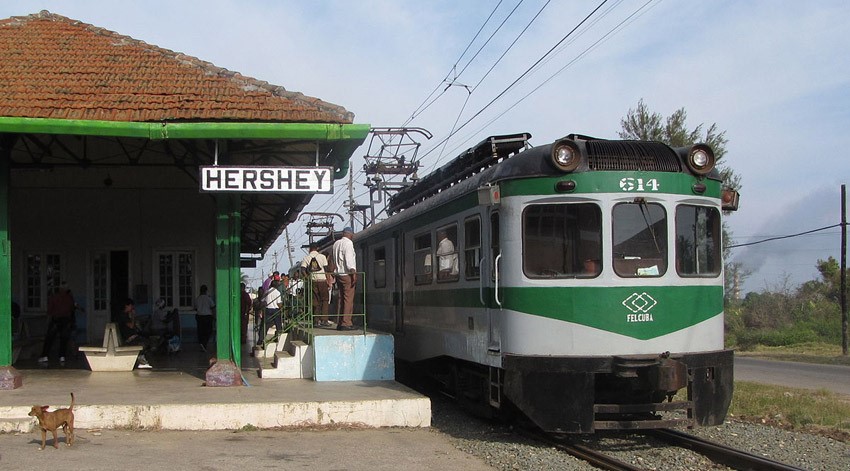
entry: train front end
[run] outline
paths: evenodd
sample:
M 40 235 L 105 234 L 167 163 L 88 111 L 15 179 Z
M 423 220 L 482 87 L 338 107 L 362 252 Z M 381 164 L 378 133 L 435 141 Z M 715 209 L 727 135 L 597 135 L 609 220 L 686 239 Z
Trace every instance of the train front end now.
M 726 416 L 733 390 L 733 353 L 724 349 L 722 211 L 736 209 L 738 193 L 722 187 L 711 148 L 701 145 L 676 149 L 654 142 L 610 141 L 571 135 L 554 143 L 524 152 L 526 161 L 547 160 L 552 174 L 523 179 L 521 170 L 496 182 L 501 196 L 499 211 L 502 219 L 501 259 L 497 268 L 500 310 L 498 330 L 502 362 L 501 393 L 543 429 L 554 432 L 583 433 L 603 429 L 631 429 L 720 424 Z

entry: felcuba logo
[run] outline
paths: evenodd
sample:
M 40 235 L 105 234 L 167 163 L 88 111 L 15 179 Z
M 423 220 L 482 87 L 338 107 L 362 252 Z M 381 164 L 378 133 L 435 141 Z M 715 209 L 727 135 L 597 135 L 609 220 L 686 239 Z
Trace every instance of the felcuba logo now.
M 655 299 L 647 293 L 643 292 L 639 294 L 634 292 L 621 303 L 632 312 L 627 315 L 627 322 L 653 322 L 654 320 L 650 311 L 658 303 Z

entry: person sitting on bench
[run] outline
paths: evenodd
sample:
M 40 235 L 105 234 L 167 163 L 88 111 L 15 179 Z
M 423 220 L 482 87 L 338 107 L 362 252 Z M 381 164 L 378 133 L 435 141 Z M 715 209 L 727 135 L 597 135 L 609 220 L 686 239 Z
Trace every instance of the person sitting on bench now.
M 142 352 L 138 358 L 138 367 L 146 369 L 152 368 L 146 359 L 145 355 L 149 349 L 149 339 L 142 331 L 136 319 L 135 304 L 133 300 L 128 298 L 125 303 L 124 309 L 122 313 L 119 317 L 118 328 L 123 339 L 125 345 L 134 345 L 143 347 Z

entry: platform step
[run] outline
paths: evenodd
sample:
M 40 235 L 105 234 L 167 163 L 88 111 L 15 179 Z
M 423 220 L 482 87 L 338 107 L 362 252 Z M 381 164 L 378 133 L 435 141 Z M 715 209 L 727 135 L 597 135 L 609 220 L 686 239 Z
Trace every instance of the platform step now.
M 259 376 L 263 378 L 277 378 L 294 379 L 299 378 L 304 379 L 313 377 L 313 357 L 312 350 L 305 342 L 298 340 L 288 341 L 284 344 L 287 349 L 281 350 L 273 350 L 274 354 L 270 355 L 267 346 L 265 358 L 261 359 L 260 366 Z
M 36 428 L 36 420 L 31 417 L 14 417 L 12 418 L 0 418 L 0 433 L 32 433 Z

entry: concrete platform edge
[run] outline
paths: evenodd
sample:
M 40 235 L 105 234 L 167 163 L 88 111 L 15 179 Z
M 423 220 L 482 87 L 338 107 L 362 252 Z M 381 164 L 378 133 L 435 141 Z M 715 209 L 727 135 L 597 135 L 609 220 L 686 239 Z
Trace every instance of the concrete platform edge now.
M 371 427 L 429 427 L 431 416 L 430 399 L 423 398 L 364 401 L 301 402 L 236 404 L 232 403 L 210 404 L 115 405 L 75 405 L 75 426 L 82 429 L 104 428 L 109 429 L 217 430 L 235 430 L 249 425 L 260 429 L 270 428 L 327 425 L 353 425 Z M 2 411 L 0 422 L 21 420 L 29 411 L 29 407 L 9 407 Z M 23 432 L 34 430 L 35 422 L 32 418 L 30 430 L 14 427 Z

